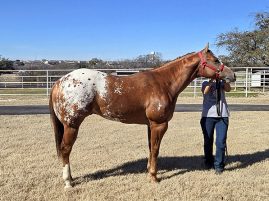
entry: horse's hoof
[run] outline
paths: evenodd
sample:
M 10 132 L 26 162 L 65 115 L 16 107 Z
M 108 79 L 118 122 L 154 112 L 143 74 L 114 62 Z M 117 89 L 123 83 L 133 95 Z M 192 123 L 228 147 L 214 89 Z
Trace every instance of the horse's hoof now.
M 73 186 L 72 186 L 70 181 L 65 181 L 65 185 L 64 189 L 67 190 L 72 189 Z
M 152 177 L 151 182 L 155 183 L 159 183 L 160 181 L 160 179 L 155 177 L 156 178 L 153 178 Z
M 160 182 L 160 178 L 159 180 L 156 176 L 150 175 L 149 176 L 150 182 L 155 183 L 159 183 Z
M 74 187 L 70 185 L 65 185 L 64 190 L 66 190 L 67 191 L 72 189 Z

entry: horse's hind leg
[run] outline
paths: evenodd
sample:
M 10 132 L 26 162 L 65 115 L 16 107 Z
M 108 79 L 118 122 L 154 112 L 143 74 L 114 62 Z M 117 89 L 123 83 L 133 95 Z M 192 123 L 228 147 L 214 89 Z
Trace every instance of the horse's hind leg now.
M 78 128 L 73 128 L 66 125 L 64 127 L 64 133 L 63 138 L 61 144 L 61 152 L 63 164 L 63 177 L 65 184 L 65 188 L 69 188 L 72 187 L 72 178 L 71 174 L 69 157 L 72 149 L 73 144 L 74 144 L 77 137 L 78 132 Z

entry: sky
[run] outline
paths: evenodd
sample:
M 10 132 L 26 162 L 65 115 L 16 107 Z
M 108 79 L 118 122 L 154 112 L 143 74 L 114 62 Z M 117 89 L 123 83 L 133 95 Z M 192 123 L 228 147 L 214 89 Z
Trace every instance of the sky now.
M 46 59 L 57 60 L 89 60 L 96 58 L 107 60 L 114 60 L 133 59 L 140 55 L 144 55 L 154 51 L 162 53 L 162 59 L 172 59 L 187 53 L 202 50 L 209 41 L 210 48 L 216 55 L 225 54 L 225 49 L 219 49 L 214 45 L 219 34 L 232 31 L 236 28 L 243 31 L 254 29 L 254 14 L 258 12 L 269 11 L 269 0 L 86 0 L 0 0 L 1 9 L 0 16 L 0 55 L 4 58 L 26 60 Z

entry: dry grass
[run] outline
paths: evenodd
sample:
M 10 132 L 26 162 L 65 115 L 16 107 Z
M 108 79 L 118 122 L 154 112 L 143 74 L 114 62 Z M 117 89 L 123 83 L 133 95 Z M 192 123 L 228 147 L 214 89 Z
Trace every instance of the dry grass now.
M 213 171 L 206 171 L 202 169 L 202 135 L 199 125 L 200 113 L 194 113 L 175 113 L 162 142 L 159 161 L 159 177 L 163 180 L 158 184 L 150 183 L 147 178 L 146 167 L 148 153 L 146 127 L 138 125 L 128 125 L 110 121 L 94 116 L 87 118 L 82 124 L 79 135 L 71 155 L 71 166 L 76 185 L 71 191 L 64 191 L 64 186 L 61 175 L 61 164 L 57 159 L 53 135 L 49 120 L 49 115 L 9 116 L 0 116 L 1 125 L 0 136 L 0 200 L 207 200 L 245 200 L 269 200 L 269 139 L 268 135 L 269 129 L 269 112 L 235 112 L 231 115 L 228 141 L 229 157 L 226 171 L 221 175 L 215 175 Z

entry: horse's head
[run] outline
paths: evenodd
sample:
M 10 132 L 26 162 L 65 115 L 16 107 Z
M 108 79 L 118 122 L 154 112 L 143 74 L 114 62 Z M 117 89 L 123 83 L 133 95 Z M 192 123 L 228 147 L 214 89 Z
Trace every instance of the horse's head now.
M 220 61 L 212 52 L 207 45 L 203 50 L 198 53 L 198 54 L 200 58 L 200 62 L 198 67 L 199 69 L 198 74 L 203 77 L 219 79 L 225 80 L 227 82 L 234 82 L 236 79 L 236 77 L 233 71 L 222 63 Z

